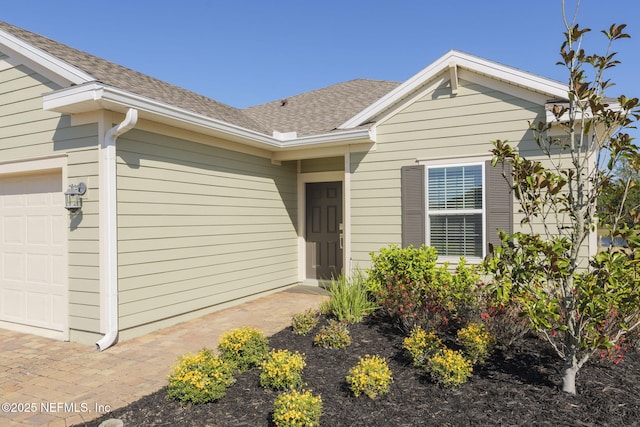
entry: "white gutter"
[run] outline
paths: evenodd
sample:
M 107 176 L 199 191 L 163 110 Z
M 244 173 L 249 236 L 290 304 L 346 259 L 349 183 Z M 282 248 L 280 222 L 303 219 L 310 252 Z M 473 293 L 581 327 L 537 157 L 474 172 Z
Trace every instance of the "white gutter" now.
M 43 109 L 47 111 L 55 111 L 67 114 L 72 114 L 100 109 L 122 112 L 126 108 L 134 108 L 146 114 L 151 116 L 151 120 L 162 122 L 163 118 L 219 132 L 229 138 L 235 137 L 245 141 L 255 142 L 264 147 L 277 148 L 283 146 L 281 141 L 268 135 L 223 121 L 209 117 L 178 107 L 97 82 L 91 82 L 86 84 L 75 86 L 44 94 L 43 99 Z
M 103 143 L 100 148 L 101 160 L 105 163 L 99 178 L 99 183 L 105 209 L 101 211 L 101 217 L 100 225 L 103 230 L 100 238 L 105 240 L 101 247 L 105 251 L 104 262 L 104 278 L 106 282 L 104 298 L 106 311 L 107 327 L 105 336 L 96 343 L 98 350 L 102 351 L 115 344 L 118 334 L 118 274 L 117 257 L 118 253 L 117 228 L 117 203 L 116 170 L 116 139 L 133 128 L 136 124 L 138 119 L 138 113 L 136 109 L 130 108 L 127 112 L 124 120 L 119 124 L 111 128 L 106 132 Z
M 86 84 L 70 87 L 43 95 L 43 110 L 54 111 L 66 114 L 72 114 L 103 109 L 122 112 L 126 108 L 135 108 L 146 118 L 150 120 L 185 127 L 209 135 L 214 133 L 229 140 L 271 151 L 278 151 L 313 146 L 338 144 L 342 142 L 351 143 L 355 140 L 368 139 L 375 143 L 375 133 L 368 128 L 350 129 L 318 135 L 298 137 L 294 132 L 266 134 L 205 116 L 182 108 L 177 107 L 97 82 L 91 82 Z

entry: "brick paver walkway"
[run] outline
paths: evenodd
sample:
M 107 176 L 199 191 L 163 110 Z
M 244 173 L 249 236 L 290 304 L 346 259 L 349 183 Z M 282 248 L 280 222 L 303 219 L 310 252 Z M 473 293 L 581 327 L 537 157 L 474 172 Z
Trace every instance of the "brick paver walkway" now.
M 110 411 L 126 405 L 166 385 L 169 370 L 179 355 L 200 350 L 204 347 L 216 348 L 218 338 L 223 331 L 243 326 L 255 326 L 270 335 L 289 325 L 293 314 L 319 305 L 324 296 L 319 288 L 297 287 L 214 313 L 117 344 L 103 352 L 99 352 L 93 347 L 74 343 L 62 342 L 0 329 L 0 402 L 2 406 L 0 425 L 19 426 L 41 425 L 66 426 L 88 421 Z

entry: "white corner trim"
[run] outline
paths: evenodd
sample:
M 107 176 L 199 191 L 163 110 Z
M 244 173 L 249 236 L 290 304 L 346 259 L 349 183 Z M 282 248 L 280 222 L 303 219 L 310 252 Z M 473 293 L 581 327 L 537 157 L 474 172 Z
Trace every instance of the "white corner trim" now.
M 486 75 L 499 80 L 526 88 L 533 91 L 544 93 L 555 97 L 562 98 L 567 96 L 567 87 L 562 83 L 526 72 L 521 70 L 484 59 L 458 51 L 451 50 L 402 84 L 356 115 L 337 128 L 342 129 L 349 129 L 366 122 L 404 98 L 439 74 L 444 72 L 454 64 L 459 72 L 459 68 L 468 69 L 477 73 Z
M 351 246 L 351 153 L 346 151 L 344 158 L 343 198 L 343 271 L 345 271 L 347 277 L 351 277 L 353 272 Z
M 3 52 L 11 56 L 6 50 L 23 57 L 34 64 L 40 67 L 56 74 L 65 79 L 73 84 L 82 84 L 91 81 L 95 81 L 94 77 L 75 67 L 40 49 L 39 49 L 7 32 L 0 30 L 0 45 L 4 45 Z

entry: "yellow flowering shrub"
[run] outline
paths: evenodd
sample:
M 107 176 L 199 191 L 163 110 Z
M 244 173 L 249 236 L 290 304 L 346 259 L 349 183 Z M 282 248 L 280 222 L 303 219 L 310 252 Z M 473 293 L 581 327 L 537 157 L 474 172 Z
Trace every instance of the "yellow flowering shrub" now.
M 256 328 L 248 327 L 243 327 L 222 334 L 219 340 L 218 349 L 221 358 L 235 364 L 240 372 L 246 371 L 246 370 L 260 365 L 269 350 L 268 341 L 263 332 Z
M 260 375 L 260 384 L 265 387 L 277 390 L 282 389 L 294 388 L 302 385 L 302 371 L 306 364 L 304 359 L 304 355 L 297 352 L 293 353 L 286 349 L 284 350 L 272 350 L 262 364 L 262 371 Z
M 233 364 L 224 361 L 206 348 L 195 354 L 189 353 L 179 358 L 177 364 L 172 367 L 169 377 L 168 397 L 180 401 L 181 404 L 194 403 L 206 403 L 223 397 L 226 393 L 226 389 L 235 382 L 233 375 L 235 368 Z
M 322 409 L 322 400 L 320 396 L 314 396 L 309 390 L 303 391 L 292 390 L 278 395 L 274 403 L 274 410 L 272 419 L 276 427 L 318 427 L 320 424 L 320 420 Z
M 428 333 L 419 325 L 413 327 L 408 337 L 405 338 L 403 342 L 403 348 L 408 351 L 412 359 L 415 367 L 424 366 L 426 362 L 430 357 L 443 348 L 443 344 L 442 341 L 434 331 Z
M 467 382 L 468 378 L 472 375 L 473 365 L 471 361 L 464 357 L 463 353 L 459 351 L 455 351 L 448 348 L 444 348 L 429 359 L 426 368 L 434 381 L 439 384 L 447 388 L 454 388 Z
M 346 380 L 355 396 L 357 397 L 363 394 L 367 395 L 369 398 L 374 399 L 378 396 L 388 392 L 392 380 L 392 373 L 385 359 L 379 356 L 373 356 L 367 355 L 364 357 L 360 357 L 358 364 L 350 369 L 349 373 L 346 378 Z
M 466 327 L 457 331 L 457 340 L 464 348 L 464 352 L 469 359 L 475 364 L 477 363 L 481 364 L 484 363 L 490 354 L 495 340 L 493 338 L 484 325 L 480 323 L 471 323 Z

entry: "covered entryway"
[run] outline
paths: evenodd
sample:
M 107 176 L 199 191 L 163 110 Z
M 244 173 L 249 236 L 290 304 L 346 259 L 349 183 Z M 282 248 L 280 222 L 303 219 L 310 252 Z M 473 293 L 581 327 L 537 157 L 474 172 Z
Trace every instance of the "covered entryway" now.
M 66 338 L 68 312 L 67 305 L 67 245 L 66 226 L 67 212 L 64 208 L 64 199 L 61 170 L 27 174 L 0 175 L 0 327 L 61 339 Z
M 343 265 L 343 212 L 342 182 L 315 182 L 306 184 L 306 219 L 305 223 L 306 237 L 306 279 L 327 280 L 338 276 L 342 273 Z

